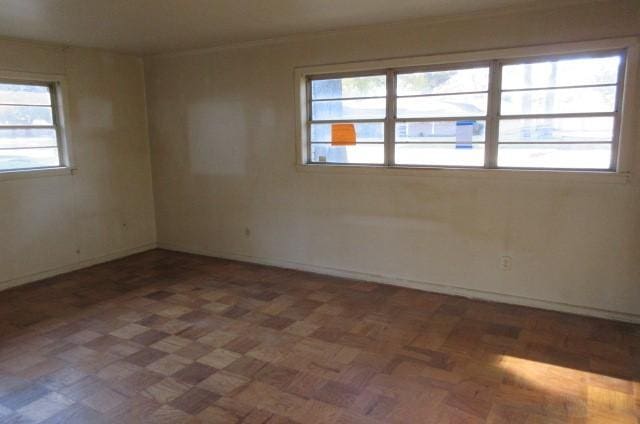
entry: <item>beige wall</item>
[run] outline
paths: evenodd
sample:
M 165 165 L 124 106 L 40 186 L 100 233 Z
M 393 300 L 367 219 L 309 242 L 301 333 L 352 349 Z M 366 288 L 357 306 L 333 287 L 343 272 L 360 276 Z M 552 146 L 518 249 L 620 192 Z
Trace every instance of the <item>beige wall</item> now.
M 363 276 L 420 287 L 633 320 L 640 320 L 640 180 L 634 175 L 630 184 L 595 179 L 485 177 L 475 174 L 402 176 L 373 173 L 301 173 L 295 166 L 295 118 L 293 73 L 295 67 L 365 60 L 638 35 L 640 16 L 637 1 L 619 1 L 555 10 L 538 10 L 441 22 L 427 21 L 294 38 L 281 42 L 147 58 L 145 62 L 159 244 L 165 247 L 347 275 Z M 634 173 L 640 172 L 640 149 L 628 148 Z M 513 270 L 505 272 L 498 269 L 501 255 L 513 257 Z
M 75 175 L 44 176 L 37 178 L 7 179 L 0 175 L 0 289 L 62 271 L 119 256 L 155 244 L 155 228 L 145 104 L 143 65 L 139 58 L 84 49 L 51 47 L 11 41 L 0 41 L 0 70 L 6 70 L 33 73 L 64 74 L 67 86 L 66 97 L 68 134 L 77 169 Z

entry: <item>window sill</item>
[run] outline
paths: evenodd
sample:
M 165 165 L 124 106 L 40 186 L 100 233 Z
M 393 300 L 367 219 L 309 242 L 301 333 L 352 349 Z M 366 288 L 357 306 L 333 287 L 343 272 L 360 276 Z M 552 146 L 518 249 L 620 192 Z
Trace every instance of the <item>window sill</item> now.
M 0 181 L 23 179 L 38 178 L 54 176 L 60 176 L 71 175 L 75 172 L 75 168 L 67 167 L 56 167 L 52 168 L 43 168 L 28 170 L 14 170 L 0 171 Z
M 632 175 L 628 172 L 588 171 L 544 170 L 510 169 L 461 168 L 416 167 L 365 165 L 312 164 L 296 164 L 297 172 L 308 173 L 357 175 L 385 175 L 389 176 L 459 178 L 485 178 L 511 180 L 528 180 L 558 182 L 576 182 L 618 184 L 628 184 Z

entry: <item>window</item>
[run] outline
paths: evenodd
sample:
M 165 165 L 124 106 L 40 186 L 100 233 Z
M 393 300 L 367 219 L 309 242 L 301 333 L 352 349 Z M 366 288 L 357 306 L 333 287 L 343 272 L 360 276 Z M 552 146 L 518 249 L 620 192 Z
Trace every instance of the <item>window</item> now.
M 401 73 L 396 74 L 397 94 L 397 117 L 395 125 L 395 163 L 399 165 L 460 166 L 484 166 L 485 138 L 488 109 L 489 66 L 419 72 Z
M 310 141 L 312 162 L 320 162 L 360 164 L 384 164 L 384 130 L 387 113 L 386 106 L 387 91 L 386 74 L 382 74 L 356 77 L 316 79 L 310 81 L 311 103 Z M 353 134 L 350 141 L 345 139 L 339 142 L 336 138 L 337 129 L 344 128 L 346 124 Z
M 34 169 L 59 167 L 64 165 L 62 158 L 62 148 L 60 140 L 60 126 L 57 114 L 55 84 L 30 82 L 18 82 L 0 81 L 0 171 L 30 170 Z
M 621 119 L 623 74 L 626 55 L 624 50 L 522 58 L 498 58 L 485 61 L 420 67 L 395 67 L 373 72 L 306 76 L 306 115 L 307 164 L 353 164 L 422 167 L 457 167 L 583 170 L 616 170 Z
M 610 169 L 615 167 L 615 129 L 617 125 L 620 72 L 622 54 L 608 54 L 601 57 L 584 57 L 534 61 L 527 63 L 505 63 L 502 67 L 502 79 L 500 91 L 500 116 L 498 138 L 498 166 L 534 168 L 565 168 Z

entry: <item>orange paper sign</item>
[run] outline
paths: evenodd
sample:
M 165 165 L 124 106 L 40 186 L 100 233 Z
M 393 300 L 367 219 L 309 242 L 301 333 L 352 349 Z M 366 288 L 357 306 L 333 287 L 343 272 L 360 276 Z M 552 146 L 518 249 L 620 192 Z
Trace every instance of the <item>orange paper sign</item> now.
M 339 146 L 356 145 L 356 133 L 354 124 L 332 124 L 331 131 L 332 135 L 331 144 L 334 146 Z

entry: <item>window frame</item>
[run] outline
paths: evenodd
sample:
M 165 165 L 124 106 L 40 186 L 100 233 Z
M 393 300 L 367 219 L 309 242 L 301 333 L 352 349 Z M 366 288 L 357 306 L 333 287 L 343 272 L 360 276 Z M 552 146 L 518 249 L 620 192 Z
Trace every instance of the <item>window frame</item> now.
M 55 74 L 45 74 L 10 71 L 0 71 L 0 83 L 44 86 L 48 87 L 51 98 L 52 125 L 45 128 L 53 128 L 56 132 L 59 166 L 6 169 L 0 169 L 0 180 L 28 177 L 36 177 L 50 175 L 67 175 L 73 173 L 73 157 L 69 141 L 68 129 L 66 125 L 67 108 L 64 100 L 66 96 L 66 80 L 63 75 Z M 18 126 L 22 128 L 29 128 L 29 126 Z
M 343 168 L 392 168 L 427 170 L 473 170 L 499 172 L 512 171 L 559 172 L 610 174 L 621 174 L 628 173 L 632 159 L 629 151 L 632 146 L 632 115 L 638 57 L 638 40 L 634 38 L 623 38 L 483 51 L 338 64 L 296 68 L 294 74 L 296 86 L 296 104 L 298 112 L 296 146 L 296 162 L 300 168 Z M 612 150 L 610 167 L 606 169 L 597 168 L 497 167 L 499 123 L 501 119 L 510 119 L 511 115 L 501 116 L 500 107 L 502 90 L 501 83 L 503 65 L 538 62 L 557 58 L 606 56 L 620 53 L 621 61 L 616 88 L 615 111 L 602 114 L 614 117 L 614 129 L 611 144 Z M 488 101 L 486 123 L 484 166 L 467 166 L 401 165 L 395 164 L 395 133 L 397 94 L 395 88 L 398 74 L 416 72 L 473 68 L 489 64 Z M 311 162 L 310 151 L 311 102 L 310 81 L 314 80 L 371 75 L 387 75 L 387 113 L 385 119 L 385 164 L 362 164 Z M 573 114 L 547 114 L 556 117 L 569 117 Z M 595 113 L 584 113 L 591 117 Z

